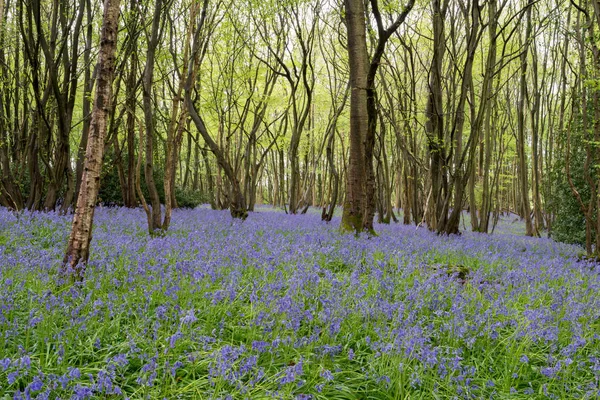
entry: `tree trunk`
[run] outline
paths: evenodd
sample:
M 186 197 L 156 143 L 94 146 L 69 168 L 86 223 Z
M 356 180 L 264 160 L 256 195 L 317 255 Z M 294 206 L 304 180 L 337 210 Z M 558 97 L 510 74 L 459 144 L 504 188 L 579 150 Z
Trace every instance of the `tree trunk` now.
M 520 198 L 523 211 L 522 215 L 525 221 L 526 227 L 526 236 L 532 236 L 535 234 L 531 216 L 531 210 L 529 198 L 528 169 L 525 148 L 526 143 L 525 134 L 525 103 L 527 100 L 527 76 L 528 62 L 529 44 L 532 33 L 532 20 L 531 16 L 533 4 L 533 0 L 528 0 L 526 30 L 523 49 L 521 55 L 520 80 L 520 87 L 518 105 L 518 116 L 517 120 L 518 126 L 517 149 L 519 170 Z
M 345 0 L 346 22 L 348 33 L 348 47 L 351 92 L 350 99 L 350 150 L 344 203 L 341 226 L 342 230 L 359 232 L 363 231 L 363 218 L 364 214 L 363 205 L 365 193 L 365 158 L 364 149 L 368 124 L 367 99 L 367 76 L 369 64 L 366 42 L 365 8 L 363 0 Z
M 135 155 L 136 109 L 136 102 L 138 85 L 137 78 L 138 59 L 137 56 L 137 42 L 131 33 L 129 45 L 130 46 L 129 65 L 129 70 L 127 74 L 125 94 L 126 96 L 125 105 L 127 109 L 126 127 L 127 147 L 127 175 L 126 179 L 127 189 L 125 206 L 132 208 L 137 207 L 136 190 L 136 160 Z M 130 26 L 137 26 L 138 17 L 136 0 L 131 0 L 129 9 L 130 9 L 129 17 L 131 18 Z
M 92 236 L 93 219 L 96 199 L 98 193 L 107 126 L 107 118 L 110 107 L 111 93 L 115 67 L 115 53 L 117 42 L 119 7 L 120 0 L 105 0 L 104 12 L 100 43 L 99 62 L 99 71 L 92 115 L 92 120 L 86 153 L 86 159 L 70 237 L 64 260 L 65 272 L 71 273 L 82 280 L 89 255 L 89 247 Z
M 152 98 L 155 56 L 156 48 L 158 44 L 159 34 L 160 20 L 162 8 L 162 0 L 156 0 L 150 40 L 148 44 L 148 48 L 143 80 L 143 104 L 145 124 L 145 136 L 146 142 L 144 172 L 144 176 L 150 199 L 151 211 L 152 216 L 151 221 L 152 226 L 148 226 L 151 233 L 162 228 L 160 199 L 154 178 L 154 167 L 153 163 L 154 153 L 154 139 L 155 125 Z
M 338 198 L 338 190 L 340 178 L 339 173 L 336 168 L 334 159 L 333 155 L 335 134 L 335 129 L 332 129 L 329 134 L 326 150 L 326 155 L 330 171 L 333 178 L 331 185 L 331 193 L 329 206 L 328 210 L 324 213 L 324 217 L 322 219 L 328 222 L 332 220 Z
M 542 214 L 542 204 L 540 190 L 541 180 L 539 156 L 540 134 L 540 109 L 541 95 L 538 80 L 538 60 L 537 47 L 534 40 L 531 47 L 532 59 L 532 81 L 533 85 L 532 102 L 530 106 L 530 118 L 532 137 L 532 147 L 531 151 L 532 159 L 532 192 L 533 196 L 534 224 L 534 231 L 539 236 L 540 230 L 544 229 L 544 222 Z
M 76 168 L 75 185 L 75 198 L 78 198 L 83 172 L 83 169 L 91 119 L 91 98 L 93 86 L 91 57 L 92 43 L 92 32 L 93 28 L 92 19 L 92 11 L 90 2 L 88 0 L 87 7 L 87 28 L 85 41 L 84 60 L 85 67 L 83 84 L 84 88 L 82 102 L 82 116 L 83 120 L 80 143 L 78 147 Z
M 346 187 L 346 196 L 341 227 L 343 231 L 354 231 L 359 232 L 364 230 L 374 233 L 373 222 L 375 210 L 376 189 L 373 165 L 373 158 L 378 117 L 375 84 L 375 80 L 384 52 L 386 44 L 390 37 L 400 26 L 414 5 L 414 0 L 410 0 L 400 14 L 388 28 L 384 28 L 377 0 L 370 1 L 373 16 L 377 24 L 378 39 L 371 61 L 367 50 L 366 41 L 365 3 L 360 0 L 345 0 L 346 22 L 348 33 L 348 49 L 350 72 L 351 94 L 350 119 L 350 156 Z
M 0 169 L 1 173 L 0 182 L 0 204 L 11 209 L 19 210 L 23 208 L 23 201 L 20 189 L 15 183 L 11 169 L 10 161 L 8 133 L 10 116 L 9 112 L 10 108 L 8 106 L 4 107 L 9 97 L 8 88 L 0 87 Z M 7 82 L 10 80 L 4 52 L 5 45 L 4 28 L 3 24 L 5 17 L 4 1 L 0 0 L 0 82 Z M 17 113 L 18 109 L 14 111 Z

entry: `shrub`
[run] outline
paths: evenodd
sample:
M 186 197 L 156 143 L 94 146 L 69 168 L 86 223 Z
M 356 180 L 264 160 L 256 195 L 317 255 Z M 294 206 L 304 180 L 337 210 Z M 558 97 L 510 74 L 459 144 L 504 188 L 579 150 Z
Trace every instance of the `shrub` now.
M 98 203 L 123 205 L 123 198 L 116 165 L 114 152 L 111 150 L 105 155 L 98 198 Z M 179 207 L 186 208 L 193 208 L 201 204 L 208 202 L 206 195 L 198 191 L 176 187 L 175 190 L 175 196 Z M 164 187 L 164 169 L 162 165 L 155 165 L 154 174 L 157 189 L 161 203 L 165 204 Z M 144 172 L 142 168 L 141 175 L 141 189 L 148 202 L 149 194 L 145 180 Z

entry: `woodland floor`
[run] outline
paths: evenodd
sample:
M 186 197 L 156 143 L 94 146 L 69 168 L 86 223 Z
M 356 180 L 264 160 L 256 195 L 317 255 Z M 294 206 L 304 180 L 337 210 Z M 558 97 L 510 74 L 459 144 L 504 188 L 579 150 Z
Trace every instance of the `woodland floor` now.
M 58 273 L 72 218 L 55 214 L 30 213 L 16 214 L 0 209 L 0 398 L 77 399 L 93 398 L 204 399 L 421 399 L 472 398 L 491 399 L 600 398 L 600 266 L 576 260 L 582 249 L 544 239 L 527 238 L 518 234 L 524 228 L 511 217 L 501 222 L 494 236 L 465 232 L 462 236 L 440 237 L 415 226 L 376 225 L 377 238 L 339 234 L 339 219 L 325 225 L 316 213 L 296 217 L 263 207 L 243 222 L 232 220 L 227 211 L 175 210 L 171 230 L 162 238 L 148 238 L 143 211 L 120 208 L 97 209 L 91 257 L 84 283 L 77 286 L 65 284 Z

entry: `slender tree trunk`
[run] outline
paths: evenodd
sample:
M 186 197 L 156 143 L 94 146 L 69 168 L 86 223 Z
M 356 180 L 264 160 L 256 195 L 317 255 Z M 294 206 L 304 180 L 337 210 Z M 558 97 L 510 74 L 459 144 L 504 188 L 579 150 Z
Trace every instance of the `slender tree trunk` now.
M 329 207 L 325 214 L 323 219 L 329 222 L 333 217 L 338 198 L 338 190 L 340 178 L 339 173 L 336 168 L 333 153 L 334 151 L 335 129 L 332 129 L 329 136 L 326 149 L 326 154 L 329 167 L 332 177 L 333 177 L 331 185 L 331 194 L 329 202 Z
M 135 54 L 132 54 L 129 75 L 127 79 L 126 99 L 127 115 L 126 124 L 127 146 L 127 187 L 126 206 L 132 208 L 137 206 L 136 195 L 135 157 L 135 127 L 136 123 L 135 119 L 136 101 L 136 74 L 137 58 Z
M 159 196 L 154 178 L 154 137 L 155 125 L 152 98 L 153 81 L 154 75 L 155 54 L 158 43 L 160 22 L 162 10 L 162 0 L 155 0 L 154 17 L 153 16 L 151 35 L 149 42 L 143 80 L 143 105 L 146 131 L 145 132 L 146 145 L 144 171 L 144 176 L 149 195 L 152 215 L 152 226 L 148 228 L 152 232 L 162 229 L 161 212 L 161 206 Z
M 525 110 L 527 98 L 527 77 L 528 63 L 529 43 L 531 39 L 532 31 L 532 20 L 531 16 L 533 4 L 533 0 L 528 0 L 526 23 L 526 31 L 523 49 L 521 55 L 520 80 L 520 87 L 518 105 L 518 117 L 517 119 L 518 127 L 517 148 L 519 171 L 520 197 L 523 210 L 523 216 L 526 226 L 526 236 L 533 236 L 535 234 L 531 216 L 531 210 L 529 197 L 528 168 L 525 147 L 526 143 L 525 134 Z
M 85 156 L 91 119 L 91 103 L 90 98 L 92 89 L 90 68 L 89 55 L 87 41 L 91 41 L 91 36 L 86 39 L 86 49 L 84 53 L 84 62 L 86 65 L 84 75 L 84 89 L 82 103 L 82 111 L 83 120 L 80 143 L 79 143 L 77 155 L 76 174 L 76 197 L 78 197 L 81 183 L 81 178 L 83 174 L 83 167 L 85 160 Z M 91 52 L 91 43 L 89 48 Z
M 96 92 L 92 114 L 92 120 L 86 153 L 86 159 L 70 237 L 64 260 L 66 272 L 72 273 L 82 280 L 89 255 L 89 247 L 92 236 L 93 219 L 96 199 L 98 193 L 104 146 L 107 128 L 107 118 L 110 108 L 111 93 L 115 67 L 115 53 L 117 42 L 119 7 L 120 0 L 105 0 L 104 15 L 100 42 L 99 69 Z
M 135 143 L 136 123 L 137 91 L 138 87 L 137 78 L 138 59 L 137 54 L 137 42 L 134 37 L 130 37 L 129 45 L 131 50 L 126 81 L 126 87 L 125 91 L 126 95 L 125 106 L 127 109 L 126 128 L 127 146 L 127 175 L 126 180 L 127 188 L 126 201 L 125 206 L 132 208 L 137 206 L 136 195 L 136 159 L 135 155 L 136 148 Z M 136 0 L 131 0 L 130 5 L 130 25 L 137 26 L 136 22 L 138 17 Z
M 182 188 L 187 189 L 189 185 L 188 184 L 190 180 L 189 175 L 190 177 L 190 170 L 192 150 L 192 136 L 190 132 L 188 132 L 187 137 L 185 163 L 184 162 L 185 167 L 183 177 Z
M 534 218 L 534 232 L 539 235 L 540 230 L 544 228 L 544 222 L 542 214 L 542 204 L 540 190 L 541 190 L 540 157 L 539 147 L 541 130 L 539 117 L 541 104 L 541 96 L 538 79 L 538 60 L 537 47 L 534 40 L 531 47 L 532 59 L 532 78 L 533 88 L 531 97 L 532 103 L 530 106 L 530 118 L 532 137 L 532 147 L 531 151 L 532 159 L 532 186 Z
M 285 207 L 286 182 L 285 175 L 285 171 L 284 154 L 283 149 L 279 149 L 278 153 L 279 157 L 278 158 L 279 178 L 280 182 L 279 193 L 279 205 Z

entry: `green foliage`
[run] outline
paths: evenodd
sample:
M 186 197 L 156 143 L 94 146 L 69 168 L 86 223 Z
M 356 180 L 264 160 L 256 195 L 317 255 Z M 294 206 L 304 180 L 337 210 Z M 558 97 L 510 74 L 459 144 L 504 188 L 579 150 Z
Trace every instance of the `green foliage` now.
M 102 171 L 100 187 L 98 198 L 98 203 L 112 204 L 117 205 L 123 205 L 123 198 L 117 169 L 115 161 L 115 155 L 112 149 L 104 156 L 104 163 Z M 178 206 L 182 208 L 194 208 L 201 204 L 208 203 L 207 195 L 198 191 L 176 187 L 175 190 L 175 196 Z M 161 203 L 165 204 L 164 187 L 163 183 L 164 179 L 164 169 L 162 165 L 154 165 L 154 178 Z M 143 168 L 141 174 L 141 189 L 146 199 L 149 199 L 149 194 L 145 180 Z
M 194 208 L 202 204 L 210 203 L 207 194 L 187 188 L 176 187 L 175 191 L 175 195 L 179 208 Z
M 566 157 L 559 157 L 549 175 L 551 185 L 552 195 L 548 196 L 549 200 L 548 207 L 554 211 L 556 218 L 552 228 L 552 234 L 555 240 L 567 243 L 585 245 L 586 234 L 584 213 L 569 184 L 566 172 Z M 571 150 L 569 158 L 569 166 L 571 179 L 584 204 L 588 204 L 591 196 L 590 189 L 584 175 L 584 165 L 586 157 L 585 150 L 585 138 L 580 129 L 575 128 L 571 133 Z M 562 132 L 561 139 L 566 143 L 566 133 Z
M 100 186 L 97 201 L 98 203 L 102 203 L 123 205 L 123 198 L 120 185 L 118 173 L 116 166 L 114 152 L 111 147 L 104 156 L 103 166 L 101 175 Z
M 553 179 L 556 186 L 555 194 L 552 201 L 556 207 L 557 215 L 552 232 L 554 238 L 558 241 L 583 245 L 585 244 L 585 217 L 578 202 L 574 196 L 563 174 L 558 174 L 553 170 Z M 586 185 L 579 185 L 583 188 L 579 192 L 585 202 L 589 199 L 590 193 Z M 582 175 L 574 179 L 575 183 L 583 183 Z

